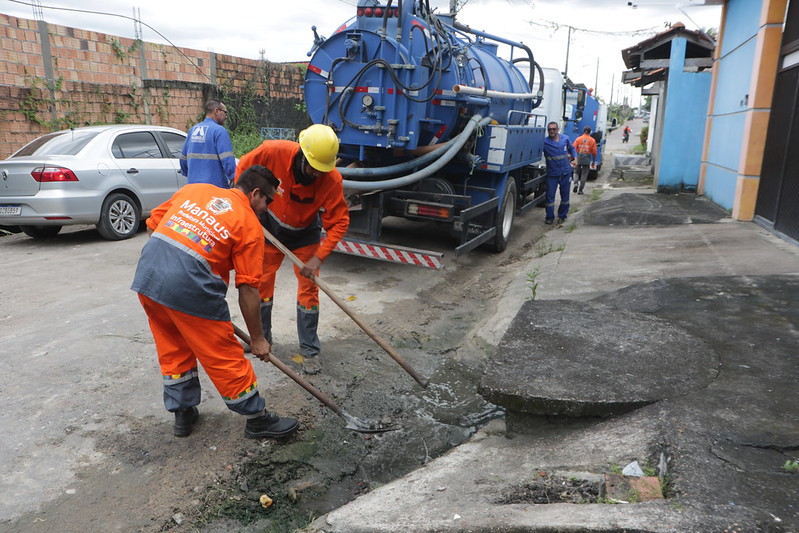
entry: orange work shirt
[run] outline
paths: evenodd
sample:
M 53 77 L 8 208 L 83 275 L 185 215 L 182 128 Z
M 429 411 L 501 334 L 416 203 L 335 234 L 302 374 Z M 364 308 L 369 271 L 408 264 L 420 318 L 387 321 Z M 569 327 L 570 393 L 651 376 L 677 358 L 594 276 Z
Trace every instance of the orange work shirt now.
M 262 270 L 263 236 L 257 216 L 253 210 L 246 195 L 240 189 L 224 189 L 208 184 L 191 184 L 183 187 L 171 198 L 153 210 L 146 224 L 157 234 L 161 234 L 190 248 L 209 264 L 213 272 L 229 283 L 229 271 L 236 270 L 236 286 L 243 284 L 259 287 Z
M 230 321 L 230 313 L 225 298 L 228 287 L 230 270 L 236 270 L 236 286 L 243 284 L 259 287 L 263 268 L 264 242 L 259 220 L 246 195 L 238 189 L 225 189 L 209 184 L 189 184 L 180 189 L 168 200 L 153 210 L 146 224 L 153 232 L 142 250 L 131 289 L 164 306 L 198 317 L 213 320 Z
M 577 153 L 577 163 L 582 165 L 589 164 L 595 161 L 597 154 L 597 147 L 595 139 L 589 134 L 583 134 L 576 139 L 573 144 Z
M 257 148 L 243 156 L 240 160 L 236 170 L 236 179 L 246 169 L 253 165 L 261 165 L 269 169 L 280 181 L 274 200 L 268 207 L 268 214 L 283 232 L 296 235 L 317 223 L 317 217 L 321 217 L 321 226 L 327 233 L 314 254 L 324 261 L 344 236 L 349 226 L 349 211 L 343 195 L 343 179 L 337 168 L 321 175 L 309 185 L 303 185 L 295 180 L 293 168 L 294 160 L 300 150 L 300 143 L 284 140 L 265 141 Z M 275 235 L 278 239 L 283 240 L 280 235 Z

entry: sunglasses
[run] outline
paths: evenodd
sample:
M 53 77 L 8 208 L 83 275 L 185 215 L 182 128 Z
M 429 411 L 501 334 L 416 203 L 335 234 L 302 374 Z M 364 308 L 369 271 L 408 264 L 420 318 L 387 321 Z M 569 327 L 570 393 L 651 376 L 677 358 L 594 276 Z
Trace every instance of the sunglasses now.
M 273 196 L 269 196 L 262 191 L 261 189 L 257 189 L 259 194 L 265 198 L 265 203 L 267 206 L 274 201 L 274 197 Z

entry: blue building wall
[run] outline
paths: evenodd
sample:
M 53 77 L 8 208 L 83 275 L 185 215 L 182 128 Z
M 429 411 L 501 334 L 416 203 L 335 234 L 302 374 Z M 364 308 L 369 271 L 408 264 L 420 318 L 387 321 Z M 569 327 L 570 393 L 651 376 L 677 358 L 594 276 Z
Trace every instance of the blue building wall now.
M 714 66 L 718 72 L 715 92 L 703 194 L 715 203 L 726 209 L 733 209 L 735 203 L 746 118 L 751 80 L 753 73 L 762 5 L 761 0 L 728 0 L 724 34 L 719 59 Z
M 727 55 L 757 34 L 759 26 L 762 8 L 762 0 L 728 0 L 727 7 L 727 15 L 721 53 L 722 57 Z
M 697 72 L 684 72 L 684 66 L 686 46 L 687 41 L 680 36 L 671 41 L 671 52 L 666 101 L 666 113 L 664 118 L 663 137 L 658 178 L 658 192 L 679 192 L 683 190 L 696 190 L 698 183 L 711 82 L 711 73 L 707 71 Z

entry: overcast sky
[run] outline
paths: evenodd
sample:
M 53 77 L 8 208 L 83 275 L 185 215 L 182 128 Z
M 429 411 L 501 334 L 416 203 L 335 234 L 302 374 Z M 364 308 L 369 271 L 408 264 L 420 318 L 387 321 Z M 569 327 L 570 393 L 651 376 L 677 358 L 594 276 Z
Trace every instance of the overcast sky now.
M 263 49 L 266 59 L 277 62 L 290 61 L 306 61 L 312 42 L 311 26 L 316 25 L 321 36 L 327 36 L 354 15 L 357 0 L 269 0 L 258 2 L 251 0 L 228 0 L 224 2 L 203 0 L 38 0 L 44 20 L 53 23 L 134 38 L 134 6 L 141 15 L 143 40 L 166 44 L 164 37 L 177 46 L 257 59 Z M 637 0 L 638 8 L 629 7 L 627 0 L 469 0 L 458 14 L 458 21 L 473 28 L 509 39 L 523 42 L 532 49 L 536 59 L 542 66 L 557 68 L 562 71 L 566 68 L 568 26 L 572 27 L 567 72 L 572 80 L 595 88 L 599 96 L 610 102 L 612 86 L 614 102 L 626 96 L 633 106 L 638 106 L 638 90 L 619 84 L 620 73 L 625 69 L 620 52 L 666 28 L 664 24 L 681 21 L 690 29 L 719 27 L 721 8 L 717 6 L 701 6 L 701 0 L 674 2 L 651 0 Z M 0 13 L 34 19 L 33 0 L 0 0 Z M 441 12 L 449 12 L 449 0 L 429 0 Z M 95 13 L 75 12 L 68 9 L 90 11 Z M 508 55 L 501 47 L 500 55 Z

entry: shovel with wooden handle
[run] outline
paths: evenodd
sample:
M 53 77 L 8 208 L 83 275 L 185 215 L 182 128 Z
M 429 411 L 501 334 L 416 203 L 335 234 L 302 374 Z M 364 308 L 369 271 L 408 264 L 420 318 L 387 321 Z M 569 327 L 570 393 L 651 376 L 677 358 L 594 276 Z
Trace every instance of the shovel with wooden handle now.
M 346 428 L 363 433 L 376 433 L 390 431 L 398 429 L 398 427 L 386 425 L 377 421 L 353 416 L 339 407 L 320 391 L 297 374 L 275 356 L 270 356 L 269 361 L 285 374 L 311 394 L 337 415 L 342 418 L 347 422 Z M 251 343 L 251 339 L 249 335 L 233 323 L 234 333 L 249 346 Z
M 311 278 L 319 288 L 320 288 L 369 336 L 389 355 L 412 377 L 424 388 L 428 386 L 429 380 L 421 375 L 383 339 L 335 294 L 329 286 L 321 279 L 313 274 Z M 300 269 L 304 268 L 304 263 L 274 236 L 267 229 L 263 228 L 264 235 L 268 241 L 276 247 Z

